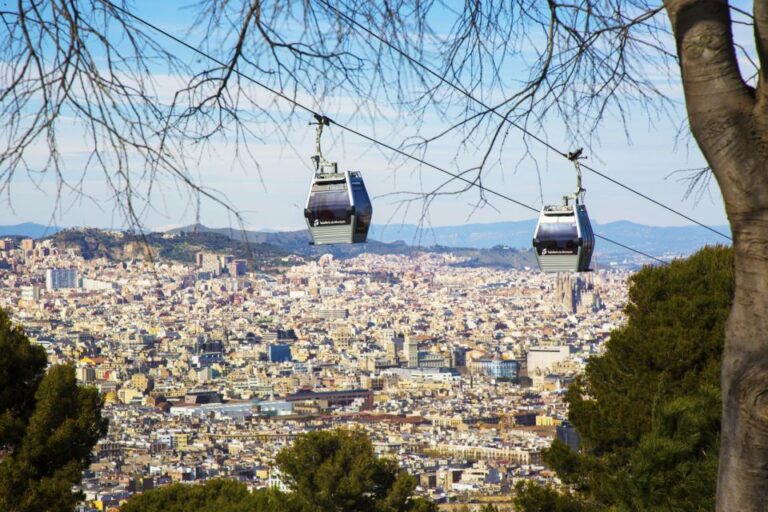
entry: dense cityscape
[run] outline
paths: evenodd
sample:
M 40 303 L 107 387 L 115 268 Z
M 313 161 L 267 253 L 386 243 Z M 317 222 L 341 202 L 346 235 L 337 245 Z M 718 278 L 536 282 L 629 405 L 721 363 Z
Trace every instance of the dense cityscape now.
M 22 1 L 2 9 L 0 188 L 6 197 L 0 231 L 0 512 L 432 512 L 767 511 L 768 498 L 768 256 L 768 3 L 695 0 L 580 2 L 267 2 Z
M 392 457 L 419 480 L 418 492 L 440 503 L 503 495 L 520 479 L 552 480 L 554 476 L 542 464 L 540 453 L 557 436 L 576 448 L 579 438 L 567 422 L 563 393 L 591 355 L 599 353 L 611 330 L 621 324 L 628 271 L 604 270 L 581 277 L 569 274 L 546 275 L 534 270 L 462 268 L 456 255 L 425 253 L 415 257 L 365 254 L 341 262 L 327 254 L 314 261 L 288 256 L 267 271 L 248 269 L 245 261 L 224 254 L 198 253 L 194 266 L 170 261 L 84 259 L 74 250 L 44 241 L 4 239 L 0 244 L 0 304 L 48 354 L 50 364 L 73 363 L 80 382 L 98 388 L 104 398 L 110 433 L 95 446 L 91 465 L 83 478 L 84 510 L 103 510 L 119 504 L 133 494 L 172 482 L 195 482 L 217 477 L 235 478 L 254 488 L 284 485 L 272 463 L 276 454 L 302 432 L 340 427 L 366 430 L 379 456 Z

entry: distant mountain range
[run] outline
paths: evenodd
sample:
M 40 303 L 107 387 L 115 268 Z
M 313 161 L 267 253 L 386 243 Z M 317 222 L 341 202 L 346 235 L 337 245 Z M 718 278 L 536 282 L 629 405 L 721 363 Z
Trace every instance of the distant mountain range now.
M 368 244 L 322 246 L 318 247 L 309 245 L 309 236 L 306 230 L 277 232 L 240 230 L 231 228 L 209 228 L 200 224 L 187 226 L 149 235 L 162 253 L 179 254 L 185 252 L 171 246 L 183 239 L 188 250 L 212 247 L 247 247 L 258 253 L 276 255 L 294 254 L 311 257 L 330 252 L 338 257 L 351 257 L 364 252 L 384 254 L 408 254 L 416 250 L 429 250 L 435 252 L 458 252 L 481 264 L 486 261 L 527 265 L 534 262 L 529 250 L 536 221 L 532 219 L 523 221 L 436 227 L 421 227 L 414 225 L 372 225 Z M 705 245 L 728 243 L 726 239 L 699 226 L 667 227 L 649 226 L 626 221 L 603 224 L 594 223 L 593 228 L 597 234 L 655 256 L 680 256 L 689 254 Z M 103 247 L 115 245 L 101 243 L 107 238 L 94 235 L 99 230 L 73 230 L 30 223 L 0 227 L 0 236 L 51 237 L 82 245 L 86 252 L 100 252 L 89 248 L 94 245 L 85 241 L 98 239 Z M 597 253 L 614 259 L 631 255 L 631 251 L 603 240 L 597 239 Z M 714 226 L 716 230 L 730 235 L 728 226 Z M 129 240 L 136 240 L 134 235 L 119 242 L 124 244 Z M 173 239 L 162 235 L 180 235 Z M 191 256 L 186 254 L 182 259 L 189 260 Z
M 53 235 L 63 229 L 63 228 L 56 226 L 49 226 L 33 223 L 20 223 L 22 224 L 10 225 L 0 225 L 0 236 L 17 236 L 37 239 Z
M 429 246 L 434 244 L 452 247 L 488 248 L 501 245 L 517 248 L 525 248 L 530 247 L 536 219 L 522 221 L 421 228 L 414 225 L 374 225 L 369 236 L 384 243 L 402 239 L 407 243 Z M 597 234 L 631 247 L 656 255 L 689 254 L 705 245 L 730 243 L 727 239 L 699 226 L 661 227 L 644 225 L 626 221 L 617 221 L 612 223 L 601 224 L 593 222 L 593 229 Z M 597 241 L 598 252 L 610 254 L 625 254 L 628 250 L 599 239 Z M 726 226 L 713 226 L 714 229 L 730 236 L 730 228 Z

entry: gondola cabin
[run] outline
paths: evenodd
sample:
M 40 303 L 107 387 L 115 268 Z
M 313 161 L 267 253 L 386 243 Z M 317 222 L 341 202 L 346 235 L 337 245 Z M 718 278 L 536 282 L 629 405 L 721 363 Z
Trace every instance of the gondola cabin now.
M 304 212 L 308 228 L 312 239 L 311 244 L 318 245 L 346 243 L 365 243 L 372 219 L 372 205 L 360 172 L 347 171 L 342 173 L 336 172 L 315 174 L 308 194 L 307 205 Z
M 544 272 L 580 272 L 589 271 L 595 240 L 585 205 L 579 202 L 569 204 L 546 206 L 541 210 L 533 240 L 533 245 L 540 269 Z

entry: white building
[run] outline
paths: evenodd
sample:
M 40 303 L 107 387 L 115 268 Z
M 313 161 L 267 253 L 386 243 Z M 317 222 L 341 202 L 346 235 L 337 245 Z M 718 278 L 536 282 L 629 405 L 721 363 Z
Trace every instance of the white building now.
M 41 295 L 41 291 L 39 287 L 35 286 L 20 286 L 21 294 L 21 299 L 27 301 L 35 301 L 40 299 Z
M 554 366 L 567 360 L 570 356 L 570 348 L 566 345 L 552 346 L 530 348 L 527 353 L 527 371 L 528 375 L 533 381 L 536 384 L 543 382 L 544 378 L 551 372 Z
M 95 291 L 99 291 L 116 290 L 120 288 L 116 283 L 105 281 L 88 278 L 82 278 L 82 287 L 84 290 Z

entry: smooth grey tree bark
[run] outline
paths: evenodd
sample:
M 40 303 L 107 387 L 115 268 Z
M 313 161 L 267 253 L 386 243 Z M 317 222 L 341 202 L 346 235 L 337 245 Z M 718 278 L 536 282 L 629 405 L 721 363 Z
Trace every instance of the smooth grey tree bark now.
M 717 499 L 717 511 L 765 511 L 768 506 L 768 94 L 765 67 L 768 49 L 768 3 L 763 0 L 754 1 L 754 35 L 760 63 L 759 82 L 756 88 L 748 86 L 739 69 L 734 42 L 728 1 L 719 0 L 666 0 L 665 4 L 675 35 L 687 110 L 691 131 L 719 183 L 734 238 L 735 276 L 735 298 L 727 326 L 721 378 L 723 409 Z

